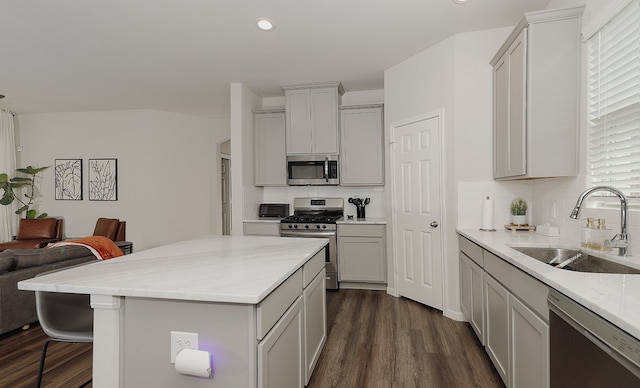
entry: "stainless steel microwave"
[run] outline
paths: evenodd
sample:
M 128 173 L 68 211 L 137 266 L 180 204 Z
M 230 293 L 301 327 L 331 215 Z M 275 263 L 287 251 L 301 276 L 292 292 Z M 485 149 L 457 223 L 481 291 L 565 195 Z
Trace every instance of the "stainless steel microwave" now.
M 339 178 L 338 155 L 298 155 L 287 157 L 287 181 L 288 185 L 339 185 Z

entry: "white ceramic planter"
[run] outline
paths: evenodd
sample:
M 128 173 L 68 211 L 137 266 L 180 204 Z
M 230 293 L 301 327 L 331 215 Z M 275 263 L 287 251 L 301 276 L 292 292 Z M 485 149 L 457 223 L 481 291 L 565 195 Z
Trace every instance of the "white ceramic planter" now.
M 526 215 L 512 215 L 512 224 L 517 225 L 526 225 L 527 223 L 526 219 Z

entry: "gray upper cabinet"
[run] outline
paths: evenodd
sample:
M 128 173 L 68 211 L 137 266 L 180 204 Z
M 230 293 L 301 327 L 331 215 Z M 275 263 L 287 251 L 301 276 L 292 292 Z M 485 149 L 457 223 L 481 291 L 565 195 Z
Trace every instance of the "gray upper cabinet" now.
M 574 176 L 578 173 L 578 145 L 580 65 L 580 42 L 581 18 L 584 7 L 571 8 L 527 13 L 491 61 L 494 73 L 493 81 L 494 97 L 494 179 L 517 179 Z
M 309 84 L 305 85 L 283 86 L 285 93 L 286 127 L 286 155 L 313 154 L 339 154 L 338 123 L 338 106 L 341 101 L 341 97 L 344 91 L 340 83 Z
M 383 109 L 382 105 L 366 105 L 364 106 L 349 106 L 340 108 L 340 141 L 341 149 L 340 156 L 341 186 L 384 185 L 384 156 Z
M 286 167 L 285 134 L 285 114 L 283 109 L 278 110 L 254 110 L 254 153 L 255 169 L 254 184 L 257 186 L 287 186 Z

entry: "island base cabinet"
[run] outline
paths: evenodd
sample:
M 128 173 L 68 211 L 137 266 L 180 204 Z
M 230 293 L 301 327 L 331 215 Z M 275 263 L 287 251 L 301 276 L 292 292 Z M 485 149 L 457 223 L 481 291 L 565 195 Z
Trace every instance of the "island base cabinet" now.
M 303 300 L 300 296 L 279 321 L 258 345 L 258 388 L 297 388 L 303 386 L 303 343 L 304 333 L 303 310 Z
M 122 332 L 124 348 L 121 355 L 123 362 L 123 387 L 191 387 L 195 388 L 216 387 L 255 387 L 257 379 L 256 372 L 256 346 L 255 331 L 255 307 L 250 305 L 126 297 L 123 305 L 125 321 Z M 198 333 L 199 348 L 210 352 L 213 375 L 210 379 L 180 374 L 176 371 L 170 356 L 170 331 Z
M 511 383 L 510 388 L 549 388 L 549 325 L 535 314 L 518 299 L 509 294 L 510 324 L 510 337 Z
M 303 291 L 304 299 L 304 315 L 305 337 L 305 385 L 309 383 L 313 372 L 325 343 L 327 335 L 326 324 L 326 280 L 325 282 L 326 271 L 323 269 L 311 282 Z

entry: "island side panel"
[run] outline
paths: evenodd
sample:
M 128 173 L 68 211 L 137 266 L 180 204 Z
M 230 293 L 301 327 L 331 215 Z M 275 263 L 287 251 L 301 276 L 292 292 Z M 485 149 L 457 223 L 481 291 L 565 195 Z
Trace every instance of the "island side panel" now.
M 121 350 L 123 348 L 124 302 L 124 298 L 115 296 L 105 295 L 91 295 L 91 306 L 94 310 L 94 330 L 93 353 L 93 375 L 92 386 L 98 388 L 123 387 L 123 376 L 122 372 L 124 363 Z
M 124 381 L 126 387 L 239 387 L 257 387 L 256 325 L 255 306 L 251 305 L 153 299 L 128 297 L 125 304 L 124 353 Z M 170 360 L 170 331 L 198 333 L 199 350 L 210 351 L 212 362 L 213 377 L 209 379 L 179 374 Z

